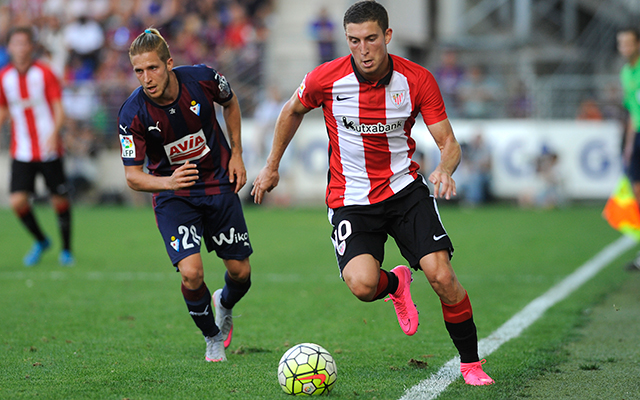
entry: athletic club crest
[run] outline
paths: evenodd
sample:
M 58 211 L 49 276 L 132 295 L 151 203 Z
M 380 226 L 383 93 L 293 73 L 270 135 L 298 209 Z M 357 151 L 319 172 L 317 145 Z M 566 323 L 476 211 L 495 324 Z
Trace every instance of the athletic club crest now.
M 404 104 L 406 95 L 404 91 L 394 91 L 396 92 L 391 92 L 389 93 L 391 98 L 392 103 L 398 108 L 402 106 Z

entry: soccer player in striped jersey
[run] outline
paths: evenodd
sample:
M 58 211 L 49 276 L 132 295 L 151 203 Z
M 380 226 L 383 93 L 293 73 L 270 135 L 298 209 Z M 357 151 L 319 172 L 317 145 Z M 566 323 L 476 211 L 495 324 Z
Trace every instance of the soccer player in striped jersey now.
M 129 55 L 133 70 L 141 86 L 134 91 L 121 107 L 118 118 L 118 126 L 123 164 L 128 185 L 135 190 L 153 193 L 153 206 L 157 224 L 170 259 L 182 278 L 181 290 L 190 315 L 205 338 L 206 345 L 205 360 L 212 362 L 226 361 L 225 348 L 229 346 L 233 332 L 232 308 L 249 291 L 251 270 L 249 259 L 252 250 L 238 192 L 246 183 L 246 172 L 242 158 L 241 131 L 241 114 L 238 101 L 225 77 L 206 65 L 174 67 L 167 43 L 156 29 L 147 29 L 131 43 Z M 212 296 L 204 281 L 204 267 L 200 252 L 201 242 L 205 243 L 208 251 L 215 251 L 226 267 L 224 287 L 214 292 L 212 313 Z M 216 117 L 214 103 L 221 105 L 229 139 L 226 139 Z M 146 158 L 148 173 L 143 169 Z
M 71 266 L 75 262 L 71 252 L 71 208 L 68 196 L 68 188 L 63 167 L 63 149 L 60 134 L 64 119 L 64 114 L 61 98 L 62 89 L 58 80 L 47 65 L 33 58 L 35 44 L 33 30 L 29 27 L 16 27 L 10 31 L 8 38 L 8 51 L 12 61 L 0 71 L 0 126 L 10 117 L 11 121 L 11 134 L 10 155 L 12 159 L 10 191 L 10 202 L 13 210 L 36 241 L 23 260 L 26 267 L 36 265 L 41 259 L 42 255 L 51 245 L 50 240 L 41 229 L 31 208 L 30 197 L 34 192 L 36 175 L 41 174 L 51 195 L 51 203 L 57 215 L 62 241 L 62 249 L 59 255 L 59 263 L 64 266 Z
M 382 269 L 385 242 L 391 234 L 412 269 L 423 271 L 432 287 L 440 298 L 446 327 L 461 357 L 461 372 L 468 385 L 490 385 L 494 382 L 483 370 L 478 354 L 477 335 L 469 296 L 458 280 L 450 263 L 454 248 L 440 218 L 436 203 L 438 197 L 449 199 L 457 193 L 452 175 L 459 163 L 461 151 L 448 119 L 440 91 L 431 73 L 415 63 L 388 53 L 387 46 L 392 37 L 386 10 L 376 1 L 360 1 L 351 6 L 345 13 L 343 24 L 351 54 L 323 64 L 307 74 L 298 90 L 285 105 L 277 120 L 272 148 L 265 166 L 254 181 L 252 194 L 256 203 L 261 203 L 265 194 L 278 185 L 280 159 L 307 112 L 322 106 L 329 140 L 329 171 L 326 200 L 333 229 L 332 238 L 342 277 L 351 291 L 358 299 L 367 302 L 388 297 L 393 301 L 400 326 L 407 335 L 414 335 L 418 326 L 418 313 L 410 295 L 411 269 L 406 266 L 398 266 L 389 271 Z M 435 186 L 433 195 L 418 171 L 419 165 L 411 159 L 417 147 L 410 134 L 418 113 L 422 116 L 441 153 L 440 163 L 427 179 Z

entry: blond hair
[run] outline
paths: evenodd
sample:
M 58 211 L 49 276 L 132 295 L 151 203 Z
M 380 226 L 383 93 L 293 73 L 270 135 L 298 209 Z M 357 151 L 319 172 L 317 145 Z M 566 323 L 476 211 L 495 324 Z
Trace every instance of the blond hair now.
M 157 29 L 150 27 L 140 34 L 132 43 L 129 49 L 129 55 L 130 59 L 134 56 L 140 54 L 155 51 L 160 59 L 162 61 L 166 63 L 171 56 L 168 44 Z

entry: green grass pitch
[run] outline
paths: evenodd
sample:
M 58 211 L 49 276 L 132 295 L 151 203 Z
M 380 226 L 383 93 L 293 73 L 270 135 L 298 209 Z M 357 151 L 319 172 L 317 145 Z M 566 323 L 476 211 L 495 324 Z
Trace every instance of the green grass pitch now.
M 408 338 L 400 331 L 391 302 L 359 303 L 339 277 L 329 236 L 331 231 L 324 208 L 288 210 L 246 206 L 245 213 L 254 250 L 252 288 L 234 310 L 235 332 L 226 363 L 217 364 L 204 362 L 204 340 L 190 318 L 180 292 L 180 277 L 169 263 L 150 208 L 103 208 L 77 207 L 73 213 L 75 266 L 67 269 L 57 265 L 59 238 L 53 213 L 46 207 L 37 207 L 36 213 L 54 244 L 37 267 L 23 268 L 22 259 L 32 242 L 9 209 L 0 210 L 0 399 L 176 399 L 199 398 L 234 399 L 286 399 L 276 380 L 277 363 L 285 350 L 299 342 L 315 342 L 332 353 L 338 367 L 338 381 L 330 397 L 338 399 L 398 399 L 407 390 L 436 371 L 456 353 L 444 327 L 439 301 L 422 274 L 415 273 L 411 292 L 420 312 L 420 326 L 416 335 Z M 600 216 L 601 204 L 548 211 L 523 210 L 508 206 L 493 206 L 468 210 L 441 204 L 441 215 L 456 248 L 452 264 L 471 298 L 480 339 L 484 337 L 619 236 Z M 470 388 L 459 379 L 439 398 L 447 399 L 479 399 L 516 398 L 524 386 L 568 357 L 562 348 L 575 338 L 575 330 L 584 320 L 583 311 L 623 284 L 622 258 L 561 303 L 551 308 L 539 322 L 489 356 L 485 369 L 497 382 L 495 386 Z M 222 286 L 224 268 L 214 254 L 204 254 L 205 280 L 212 291 Z M 404 262 L 390 238 L 384 266 L 388 269 Z

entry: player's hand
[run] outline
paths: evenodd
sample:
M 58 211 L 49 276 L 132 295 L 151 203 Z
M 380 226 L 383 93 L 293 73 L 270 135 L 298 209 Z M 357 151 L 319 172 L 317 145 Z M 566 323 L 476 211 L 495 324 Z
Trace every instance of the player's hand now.
M 265 191 L 266 192 L 270 192 L 278 185 L 279 181 L 279 174 L 277 170 L 274 170 L 267 167 L 264 167 L 254 181 L 252 190 L 250 195 L 254 196 L 254 202 L 261 205 Z
M 434 197 L 437 198 L 443 197 L 450 201 L 452 196 L 456 196 L 456 185 L 454 180 L 449 173 L 442 171 L 439 167 L 429 176 L 429 180 L 434 186 Z
M 187 188 L 194 185 L 199 178 L 197 167 L 197 165 L 187 161 L 187 162 L 175 170 L 170 177 L 169 184 L 169 190 L 177 190 Z
M 247 182 L 247 176 L 245 167 L 241 156 L 236 156 L 232 155 L 230 159 L 228 167 L 229 171 L 229 179 L 231 183 L 235 182 L 235 186 L 234 193 L 238 193 Z

